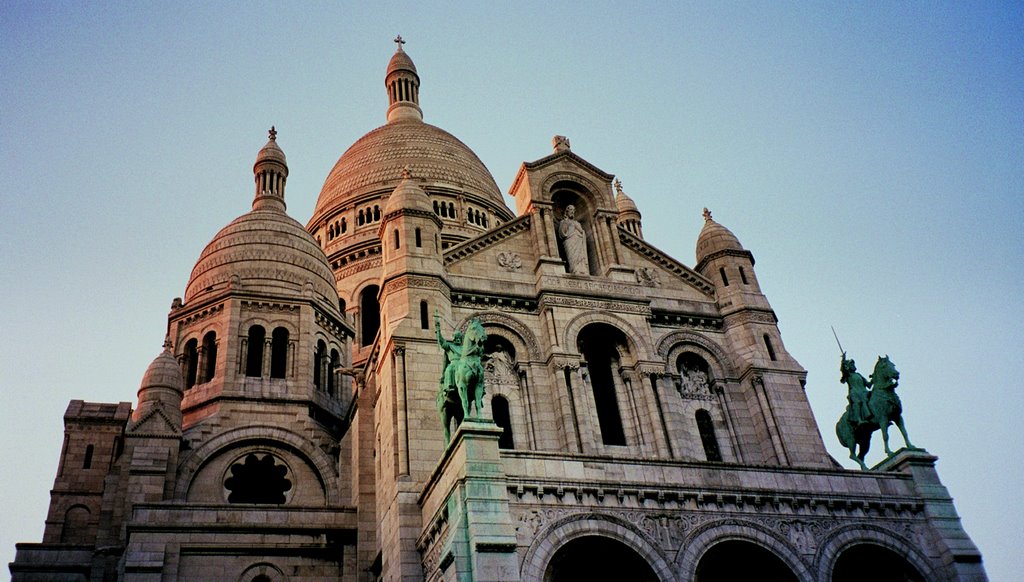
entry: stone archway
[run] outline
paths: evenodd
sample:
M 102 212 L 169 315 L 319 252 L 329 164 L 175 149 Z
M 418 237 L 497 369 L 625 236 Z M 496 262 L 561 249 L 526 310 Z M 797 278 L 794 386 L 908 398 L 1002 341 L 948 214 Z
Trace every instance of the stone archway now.
M 798 578 L 785 562 L 770 550 L 756 543 L 740 539 L 730 539 L 713 544 L 701 557 L 697 564 L 694 582 L 731 582 L 739 580 L 769 580 L 775 582 L 798 582 Z
M 839 555 L 833 566 L 830 579 L 834 582 L 856 582 L 869 579 L 875 582 L 925 582 L 925 577 L 904 557 L 890 549 L 871 543 L 860 543 L 846 547 Z
M 618 540 L 597 535 L 589 535 L 570 540 L 555 551 L 544 572 L 543 582 L 565 582 L 581 580 L 627 580 L 637 582 L 660 582 L 659 578 L 651 566 L 643 557 L 631 548 Z

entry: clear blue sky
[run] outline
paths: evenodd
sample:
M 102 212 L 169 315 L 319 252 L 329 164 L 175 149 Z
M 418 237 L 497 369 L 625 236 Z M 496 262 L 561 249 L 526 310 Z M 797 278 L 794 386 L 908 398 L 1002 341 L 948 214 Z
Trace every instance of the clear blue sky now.
M 548 155 L 553 134 L 569 135 L 575 152 L 619 178 L 642 212 L 646 239 L 691 266 L 704 205 L 753 252 L 760 281 L 779 317 L 785 346 L 808 371 L 807 393 L 832 454 L 850 467 L 832 429 L 845 404 L 831 324 L 864 369 L 880 354 L 890 355 L 902 374 L 900 391 L 912 440 L 940 457 L 938 469 L 994 580 L 1013 580 L 1024 567 L 1020 543 L 1024 512 L 1018 496 L 1024 479 L 1023 390 L 1020 386 L 1024 268 L 1024 10 L 1020 3 L 653 3 L 552 6 L 550 2 L 474 3 L 437 10 L 417 3 L 61 3 L 0 1 L 0 215 L 7 221 L 0 235 L 0 427 L 4 445 L 0 454 L 0 562 L 11 560 L 14 541 L 39 541 L 62 440 L 62 414 L 69 399 L 133 401 L 144 369 L 160 350 L 172 297 L 181 296 L 194 260 L 218 229 L 250 207 L 252 162 L 273 123 L 289 160 L 288 211 L 305 223 L 327 173 L 349 144 L 385 120 L 384 69 L 400 32 L 420 72 L 425 119 L 450 131 L 474 149 L 506 190 L 520 162 Z M 869 461 L 880 460 L 878 439 Z

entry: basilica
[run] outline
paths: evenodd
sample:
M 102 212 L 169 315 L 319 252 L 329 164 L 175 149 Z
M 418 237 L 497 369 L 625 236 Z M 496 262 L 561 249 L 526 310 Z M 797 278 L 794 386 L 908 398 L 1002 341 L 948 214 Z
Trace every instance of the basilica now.
M 554 136 L 550 155 L 523 163 L 504 195 L 475 152 L 453 135 L 423 121 L 420 74 L 400 42 L 385 71 L 386 122 L 350 145 L 327 175 L 312 217 L 303 225 L 286 213 L 287 160 L 274 129 L 255 159 L 252 207 L 213 236 L 198 258 L 181 297 L 171 301 L 164 347 L 143 374 L 134 403 L 70 402 L 64 416 L 65 436 L 41 543 L 20 543 L 10 569 L 14 581 L 392 581 L 743 580 L 986 580 L 982 561 L 935 470 L 936 456 L 905 447 L 868 471 L 843 469 L 828 453 L 804 392 L 805 371 L 786 350 L 775 312 L 760 288 L 753 253 L 706 208 L 692 263 L 665 254 L 644 233 L 641 209 L 613 175 L 575 154 L 567 137 Z M 449 413 L 444 397 L 445 353 L 481 326 L 483 404 L 469 415 Z

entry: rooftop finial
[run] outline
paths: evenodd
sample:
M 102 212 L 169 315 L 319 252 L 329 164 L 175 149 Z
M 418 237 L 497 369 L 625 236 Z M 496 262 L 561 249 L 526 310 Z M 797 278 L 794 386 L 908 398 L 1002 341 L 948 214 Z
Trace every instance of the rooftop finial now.
M 411 178 L 412 176 L 410 169 L 408 165 L 406 165 L 402 168 L 401 173 L 401 175 L 403 179 L 403 180 L 407 180 Z
M 618 194 L 622 194 L 623 193 L 621 180 L 617 178 L 614 181 L 614 185 L 615 189 Z
M 706 207 L 704 207 L 703 211 L 703 215 L 706 222 L 712 221 L 712 214 L 710 210 Z
M 169 333 L 167 334 L 163 343 L 163 346 L 164 350 L 170 352 L 172 348 L 172 344 Z
M 268 132 L 269 136 L 270 141 L 276 141 L 276 137 L 277 133 L 275 126 L 272 126 Z
M 397 51 L 402 51 L 402 45 L 406 43 L 407 42 L 403 39 L 402 39 L 401 35 L 397 35 L 393 42 L 395 42 L 397 46 Z

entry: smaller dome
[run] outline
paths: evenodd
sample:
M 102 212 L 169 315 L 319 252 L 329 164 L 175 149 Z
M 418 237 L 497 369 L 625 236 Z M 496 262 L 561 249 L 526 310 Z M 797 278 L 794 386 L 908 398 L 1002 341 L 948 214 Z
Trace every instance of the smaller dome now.
M 390 60 L 386 72 L 386 77 L 394 72 L 402 70 L 410 72 L 418 76 L 416 68 L 412 60 L 402 48 L 403 41 L 399 35 L 395 41 L 397 45 L 397 50 Z
M 269 162 L 276 162 L 286 166 L 286 157 L 283 151 L 278 145 L 276 141 L 277 132 L 273 125 L 269 131 L 269 140 L 258 153 L 255 161 L 254 168 L 262 163 Z
M 425 211 L 432 212 L 432 206 L 429 198 L 423 189 L 419 187 L 413 179 L 409 168 L 405 167 L 402 171 L 402 180 L 389 197 L 386 204 L 384 214 L 386 215 L 398 210 L 405 209 Z
M 704 212 L 705 224 L 698 237 L 696 248 L 696 258 L 698 264 L 711 254 L 724 250 L 745 251 L 737 238 L 729 229 L 714 221 L 709 210 L 705 207 Z
M 616 179 L 615 184 L 616 192 L 615 201 L 617 209 L 620 214 L 633 213 L 639 214 L 639 211 L 633 199 L 630 197 L 623 191 L 621 181 Z
M 143 376 L 140 386 L 140 394 L 147 389 L 156 388 L 170 389 L 182 394 L 184 393 L 184 379 L 180 366 L 171 351 L 171 344 L 169 338 L 164 343 L 164 349 L 149 366 Z

